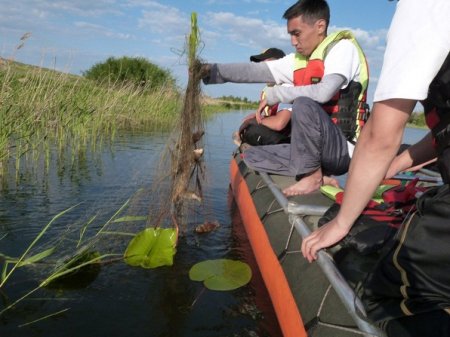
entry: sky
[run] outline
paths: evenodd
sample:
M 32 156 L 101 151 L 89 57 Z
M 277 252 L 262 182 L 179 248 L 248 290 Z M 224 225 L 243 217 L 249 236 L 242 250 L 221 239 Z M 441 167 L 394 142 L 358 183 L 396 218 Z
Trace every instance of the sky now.
M 186 57 L 184 53 L 186 37 L 190 30 L 190 18 L 192 11 L 197 13 L 202 42 L 199 57 L 206 63 L 221 63 L 249 62 L 249 57 L 271 47 L 277 47 L 288 53 L 294 51 L 286 27 L 286 20 L 282 18 L 283 14 L 295 1 L 277 0 L 207 0 L 203 1 L 185 0 L 36 0 L 0 0 L 0 57 L 80 75 L 95 64 L 103 62 L 109 57 L 143 57 L 155 64 L 170 71 L 181 88 L 185 87 L 187 79 Z M 370 1 L 364 0 L 328 0 L 331 11 L 331 18 L 328 32 L 349 28 L 355 35 L 366 55 L 370 69 L 368 100 L 370 104 L 381 68 L 387 33 L 397 2 L 385 0 Z M 207 95 L 214 97 L 229 95 L 247 98 L 257 102 L 263 84 L 223 84 L 202 86 L 202 91 Z M 26 40 L 20 40 L 25 33 L 32 33 Z

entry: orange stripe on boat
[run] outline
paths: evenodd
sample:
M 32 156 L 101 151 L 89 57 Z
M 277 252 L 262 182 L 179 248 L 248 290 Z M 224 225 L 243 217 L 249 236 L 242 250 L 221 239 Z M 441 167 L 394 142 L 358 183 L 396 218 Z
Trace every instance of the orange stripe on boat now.
M 234 158 L 230 163 L 231 184 L 238 207 L 254 254 L 266 287 L 270 296 L 273 305 L 284 337 L 307 337 L 301 316 L 281 266 L 271 246 L 263 225 L 258 215 L 246 183 L 241 174 Z

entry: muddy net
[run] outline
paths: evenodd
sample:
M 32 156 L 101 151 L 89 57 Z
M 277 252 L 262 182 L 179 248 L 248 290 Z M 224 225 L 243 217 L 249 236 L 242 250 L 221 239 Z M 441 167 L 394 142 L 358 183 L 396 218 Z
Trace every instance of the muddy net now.
M 203 196 L 203 185 L 206 180 L 205 164 L 203 159 L 204 145 L 203 137 L 205 132 L 200 99 L 201 95 L 202 63 L 197 54 L 197 50 L 200 43 L 200 39 L 195 15 L 192 19 L 191 32 L 187 39 L 186 47 L 189 66 L 189 76 L 181 111 L 179 115 L 165 149 L 162 154 L 154 187 L 155 191 L 151 193 L 162 198 L 158 203 L 160 206 L 159 210 L 151 210 L 149 218 L 152 226 L 174 226 L 179 228 L 181 234 L 187 230 L 188 219 L 203 217 L 207 216 L 208 208 Z

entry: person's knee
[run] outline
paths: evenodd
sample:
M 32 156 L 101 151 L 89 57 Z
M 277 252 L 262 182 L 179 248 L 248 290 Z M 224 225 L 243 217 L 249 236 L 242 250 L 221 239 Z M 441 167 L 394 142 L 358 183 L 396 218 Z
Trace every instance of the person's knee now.
M 317 116 L 318 103 L 308 97 L 299 97 L 294 100 L 292 110 L 292 119 L 301 122 L 310 121 Z

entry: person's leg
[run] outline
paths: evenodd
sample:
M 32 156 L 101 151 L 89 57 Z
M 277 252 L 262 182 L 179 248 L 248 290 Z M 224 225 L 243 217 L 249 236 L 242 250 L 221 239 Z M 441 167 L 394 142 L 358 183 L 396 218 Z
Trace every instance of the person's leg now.
M 309 98 L 303 97 L 299 97 L 294 101 L 291 123 L 292 129 L 291 136 L 290 159 L 289 168 L 293 176 L 301 177 L 298 182 L 282 191 L 288 196 L 304 194 L 312 192 L 318 189 L 324 183 L 323 178 L 323 174 L 327 175 L 332 174 L 339 175 L 345 173 L 348 169 L 350 159 L 348 153 L 348 149 L 346 140 L 338 126 L 333 123 L 328 115 L 319 104 Z M 327 182 L 336 183 L 331 179 L 327 179 Z

